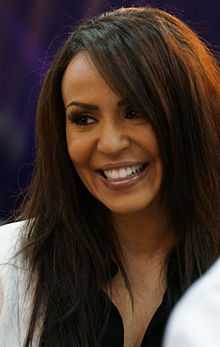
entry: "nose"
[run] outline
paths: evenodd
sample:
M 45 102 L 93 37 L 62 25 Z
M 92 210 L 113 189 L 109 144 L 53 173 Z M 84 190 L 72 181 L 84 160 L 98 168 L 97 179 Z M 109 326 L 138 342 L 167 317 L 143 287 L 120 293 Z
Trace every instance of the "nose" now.
M 130 140 L 128 134 L 126 134 L 126 130 L 123 126 L 122 124 L 116 124 L 112 122 L 107 121 L 100 126 L 100 129 L 98 139 L 97 147 L 98 151 L 99 151 L 105 154 L 116 154 L 124 150 L 129 147 L 130 143 Z

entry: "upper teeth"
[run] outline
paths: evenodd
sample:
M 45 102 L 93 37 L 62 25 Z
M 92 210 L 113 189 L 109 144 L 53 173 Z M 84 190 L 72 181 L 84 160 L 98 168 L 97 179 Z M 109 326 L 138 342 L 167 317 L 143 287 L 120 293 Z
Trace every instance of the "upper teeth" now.
M 107 178 L 114 179 L 124 178 L 128 177 L 137 173 L 143 168 L 143 164 L 139 165 L 137 165 L 129 167 L 116 169 L 110 170 L 104 170 L 104 173 Z

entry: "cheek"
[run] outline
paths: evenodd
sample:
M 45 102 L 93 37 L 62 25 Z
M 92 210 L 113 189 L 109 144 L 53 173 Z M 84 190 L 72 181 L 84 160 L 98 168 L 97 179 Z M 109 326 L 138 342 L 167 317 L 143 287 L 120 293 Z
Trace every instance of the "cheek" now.
M 91 145 L 87 138 L 84 136 L 76 134 L 74 134 L 67 129 L 66 133 L 67 147 L 70 158 L 74 165 L 82 165 L 88 161 L 89 159 Z
M 138 143 L 140 147 L 141 147 L 149 154 L 152 159 L 158 159 L 159 156 L 160 158 L 160 153 L 158 144 L 156 136 L 154 131 L 149 122 L 148 124 L 139 129 L 139 131 L 133 132 L 132 137 L 134 141 L 134 142 Z
M 151 125 L 148 129 L 148 132 L 146 138 L 147 138 L 149 150 L 156 156 L 159 156 L 159 149 L 157 139 L 155 133 L 152 128 Z
M 72 132 L 68 131 L 66 133 L 67 147 L 69 156 L 77 173 L 81 180 L 87 188 L 90 193 L 95 196 L 95 193 L 92 188 L 88 178 L 90 175 L 88 177 L 88 169 L 91 153 L 92 155 L 92 147 L 93 149 L 91 138 L 88 136 L 79 135 L 74 133 L 74 137 Z

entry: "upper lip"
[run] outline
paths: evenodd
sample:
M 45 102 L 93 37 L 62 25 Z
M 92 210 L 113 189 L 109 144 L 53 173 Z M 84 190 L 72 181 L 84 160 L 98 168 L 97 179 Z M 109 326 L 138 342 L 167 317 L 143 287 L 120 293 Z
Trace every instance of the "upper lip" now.
M 108 170 L 112 170 L 116 169 L 129 167 L 138 165 L 142 165 L 148 162 L 146 161 L 137 162 L 131 161 L 127 161 L 125 162 L 110 163 L 103 165 L 104 166 L 98 168 L 97 170 L 101 170 L 103 171 Z

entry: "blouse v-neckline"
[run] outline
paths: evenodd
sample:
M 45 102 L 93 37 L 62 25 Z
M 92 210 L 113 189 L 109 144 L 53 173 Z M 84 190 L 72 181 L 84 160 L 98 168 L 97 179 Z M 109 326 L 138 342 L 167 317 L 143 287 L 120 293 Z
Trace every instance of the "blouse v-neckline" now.
M 161 347 L 162 343 L 163 336 L 165 328 L 172 306 L 169 301 L 168 296 L 168 292 L 166 292 L 161 303 L 157 309 L 150 322 L 144 334 L 140 347 Z M 103 347 L 124 347 L 124 327 L 122 318 L 120 313 L 118 309 L 108 296 L 108 295 L 104 293 L 110 305 L 110 315 L 102 336 L 100 346 Z

